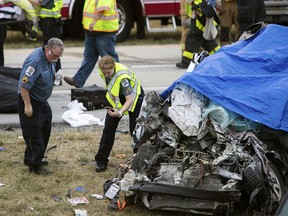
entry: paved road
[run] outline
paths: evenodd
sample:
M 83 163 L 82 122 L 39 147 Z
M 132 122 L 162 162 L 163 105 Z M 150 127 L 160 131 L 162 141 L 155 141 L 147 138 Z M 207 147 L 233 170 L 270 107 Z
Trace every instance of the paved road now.
M 117 46 L 116 48 L 120 58 L 120 62 L 129 66 L 137 75 L 141 81 L 145 91 L 161 91 L 166 88 L 175 80 L 181 76 L 186 70 L 176 68 L 175 63 L 179 61 L 181 55 L 180 50 L 180 46 L 176 44 L 169 45 L 165 45 Z M 63 81 L 62 86 L 55 87 L 49 101 L 53 111 L 53 123 L 64 123 L 61 117 L 64 112 L 68 110 L 67 104 L 71 101 L 71 87 Z M 73 76 L 75 74 L 81 63 L 83 55 L 83 47 L 66 47 L 62 59 L 63 75 Z M 5 55 L 5 66 L 10 67 L 20 67 L 27 56 L 33 49 L 9 49 L 4 51 Z M 18 113 L 14 114 L 0 114 L 0 126 L 15 125 L 19 125 Z M 104 86 L 99 76 L 96 67 L 86 82 L 85 86 L 96 84 L 100 86 Z M 92 111 L 87 111 L 87 113 L 91 114 L 98 118 L 103 119 L 105 116 L 106 110 L 94 110 Z

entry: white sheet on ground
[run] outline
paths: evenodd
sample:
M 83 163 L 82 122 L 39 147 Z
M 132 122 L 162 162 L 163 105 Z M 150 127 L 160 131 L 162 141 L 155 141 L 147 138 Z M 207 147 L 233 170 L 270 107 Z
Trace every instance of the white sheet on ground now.
M 76 100 L 69 102 L 68 106 L 70 110 L 64 112 L 61 118 L 68 123 L 73 127 L 87 126 L 92 125 L 104 125 L 104 122 L 100 120 L 101 119 L 95 117 L 91 114 L 84 114 L 84 111 L 86 111 L 86 109 L 83 105 L 83 103 L 80 103 Z

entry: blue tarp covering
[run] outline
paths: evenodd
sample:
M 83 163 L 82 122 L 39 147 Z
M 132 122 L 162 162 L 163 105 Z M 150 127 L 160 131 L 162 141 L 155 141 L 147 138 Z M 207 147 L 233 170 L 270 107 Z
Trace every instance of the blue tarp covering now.
M 186 84 L 205 95 L 210 99 L 224 107 L 249 119 L 275 129 L 288 131 L 288 27 L 273 24 L 269 24 L 254 36 L 244 41 L 239 41 L 231 45 L 222 47 L 218 52 L 206 58 L 195 68 L 193 72 L 187 72 L 164 91 L 160 94 L 163 98 L 167 98 L 178 83 Z

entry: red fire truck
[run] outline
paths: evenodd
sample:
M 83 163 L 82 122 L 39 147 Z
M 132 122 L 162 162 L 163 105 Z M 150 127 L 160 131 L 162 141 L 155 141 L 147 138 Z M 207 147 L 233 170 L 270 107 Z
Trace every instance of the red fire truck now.
M 132 28 L 136 25 L 137 27 L 137 35 L 139 39 L 145 36 L 145 32 L 166 31 L 176 31 L 176 25 L 181 23 L 179 21 L 180 0 L 117 0 L 117 5 L 119 14 L 119 18 L 120 26 L 117 36 L 117 40 L 118 42 L 126 40 L 129 36 Z M 82 25 L 82 13 L 85 0 L 64 0 L 64 5 L 62 11 L 62 17 L 65 23 L 64 28 L 64 34 L 75 34 L 77 35 L 82 34 L 83 30 Z M 151 28 L 150 21 L 156 19 L 161 21 L 162 26 L 157 28 Z
M 176 31 L 176 26 L 180 24 L 180 16 L 179 12 L 180 8 L 180 0 L 116 0 L 118 8 L 119 16 L 120 28 L 118 32 L 117 39 L 118 42 L 126 40 L 129 36 L 132 28 L 136 26 L 137 28 L 137 38 L 143 38 L 146 32 Z M 75 35 L 83 34 L 82 23 L 81 25 L 83 7 L 85 0 L 64 0 L 64 5 L 62 15 L 65 23 L 64 32 L 68 34 L 77 34 Z M 288 0 L 264 0 L 266 7 L 266 11 L 267 15 L 266 20 L 267 23 L 288 24 Z M 151 20 L 161 20 L 161 26 L 153 29 L 151 25 Z
M 117 42 L 125 41 L 129 36 L 132 28 L 136 26 L 137 38 L 144 38 L 145 34 L 151 32 L 176 31 L 176 26 L 180 24 L 180 0 L 116 0 L 119 14 L 119 19 L 120 27 L 117 36 Z M 78 36 L 83 35 L 82 18 L 83 8 L 85 0 L 63 0 L 64 5 L 62 11 L 62 18 L 64 22 L 64 34 L 73 36 L 74 35 Z M 266 15 L 267 13 L 266 22 L 269 23 L 274 23 L 288 25 L 288 0 L 264 0 L 266 7 Z M 152 20 L 157 20 L 161 21 L 161 25 L 156 28 L 150 24 Z

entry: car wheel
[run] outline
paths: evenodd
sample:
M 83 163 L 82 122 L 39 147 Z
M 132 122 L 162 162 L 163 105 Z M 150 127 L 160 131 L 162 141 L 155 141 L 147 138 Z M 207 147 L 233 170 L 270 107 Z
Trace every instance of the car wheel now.
M 133 16 L 132 11 L 131 4 L 127 3 L 127 1 L 123 0 L 117 0 L 117 6 L 119 17 L 119 29 L 117 33 L 116 41 L 118 42 L 122 42 L 129 38 L 132 26 L 133 20 Z

